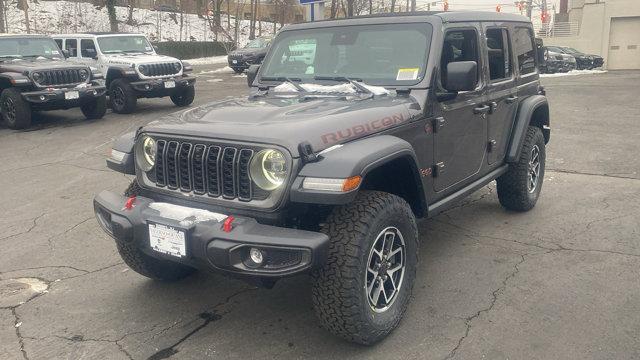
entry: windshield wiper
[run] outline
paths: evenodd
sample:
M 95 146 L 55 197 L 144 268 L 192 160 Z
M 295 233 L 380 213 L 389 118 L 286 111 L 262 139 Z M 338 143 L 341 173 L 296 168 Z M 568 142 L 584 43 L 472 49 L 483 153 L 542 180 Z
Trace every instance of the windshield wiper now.
M 358 90 L 361 92 L 367 93 L 375 96 L 374 92 L 369 89 L 361 84 L 362 79 L 356 79 L 343 76 L 326 76 L 318 75 L 314 76 L 314 80 L 325 80 L 343 82 L 347 82 L 354 86 Z
M 275 81 L 284 82 L 290 84 L 300 92 L 308 92 L 301 85 L 296 82 L 297 81 L 301 81 L 301 79 L 300 78 L 278 77 L 262 77 L 259 79 L 266 81 Z

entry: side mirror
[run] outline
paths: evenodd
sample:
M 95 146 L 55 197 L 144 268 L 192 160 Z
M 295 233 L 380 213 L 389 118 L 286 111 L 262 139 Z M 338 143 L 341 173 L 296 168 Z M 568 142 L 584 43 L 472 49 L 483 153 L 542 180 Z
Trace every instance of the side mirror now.
M 70 52 L 68 50 L 64 49 L 60 51 L 62 52 L 62 53 L 65 58 L 69 58 L 70 56 Z
M 475 89 L 478 82 L 477 62 L 473 61 L 461 61 L 459 62 L 452 62 L 447 65 L 446 80 L 444 86 L 446 90 L 451 92 L 466 91 L 471 91 Z
M 255 79 L 260 68 L 260 65 L 254 64 L 249 67 L 247 71 L 247 83 L 249 87 L 251 87 Z

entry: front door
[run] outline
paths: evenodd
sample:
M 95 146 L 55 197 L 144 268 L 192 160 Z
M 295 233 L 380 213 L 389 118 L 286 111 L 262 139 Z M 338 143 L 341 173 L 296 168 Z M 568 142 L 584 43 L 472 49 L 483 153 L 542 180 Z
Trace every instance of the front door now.
M 439 104 L 442 115 L 441 119 L 437 120 L 435 136 L 435 158 L 436 165 L 434 187 L 437 192 L 451 188 L 478 173 L 482 165 L 486 150 L 486 132 L 488 108 L 484 103 L 483 98 L 485 90 L 480 52 L 480 25 L 473 23 L 446 29 L 441 58 L 440 88 L 445 81 L 447 65 L 452 62 L 461 61 L 474 61 L 478 63 L 479 80 L 475 90 L 458 93 L 453 99 L 442 100 Z
M 484 58 L 487 65 L 488 74 L 484 74 L 489 78 L 486 95 L 487 102 L 491 108 L 488 118 L 488 133 L 487 146 L 488 150 L 487 159 L 489 165 L 503 160 L 508 145 L 510 132 L 512 128 L 517 108 L 517 89 L 513 67 L 513 58 L 510 43 L 509 32 L 506 27 L 499 27 L 492 24 L 483 24 L 486 41 L 486 50 Z
M 97 52 L 95 44 L 93 39 L 80 39 L 80 62 L 89 66 L 97 67 Z

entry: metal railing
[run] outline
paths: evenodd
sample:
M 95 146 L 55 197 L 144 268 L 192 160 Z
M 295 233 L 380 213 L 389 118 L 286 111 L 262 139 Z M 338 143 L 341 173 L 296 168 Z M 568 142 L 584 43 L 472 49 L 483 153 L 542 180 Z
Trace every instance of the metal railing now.
M 569 37 L 578 36 L 580 32 L 580 22 L 560 22 L 558 23 L 553 23 L 535 24 L 534 28 L 536 36 L 544 38 L 555 37 Z

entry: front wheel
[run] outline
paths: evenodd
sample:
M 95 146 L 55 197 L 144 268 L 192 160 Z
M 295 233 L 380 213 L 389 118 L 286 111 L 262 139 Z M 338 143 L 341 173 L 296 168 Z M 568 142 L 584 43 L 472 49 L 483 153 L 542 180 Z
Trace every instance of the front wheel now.
M 20 91 L 14 88 L 6 88 L 0 95 L 0 113 L 6 124 L 11 129 L 17 130 L 26 128 L 31 125 L 32 115 L 32 111 L 28 102 L 24 100 Z
M 137 104 L 137 95 L 127 79 L 116 79 L 109 85 L 109 97 L 112 110 L 116 113 L 121 114 L 129 114 L 135 111 Z
M 107 109 L 106 100 L 106 96 L 103 96 L 90 100 L 81 104 L 81 110 L 87 120 L 100 119 L 105 115 Z
M 171 95 L 171 99 L 174 104 L 179 107 L 184 107 L 189 105 L 193 102 L 195 95 L 195 90 L 193 86 L 189 86 L 180 92 L 178 92 L 173 95 Z
M 528 211 L 534 207 L 539 197 L 542 187 L 545 169 L 545 140 L 540 128 L 533 126 L 529 126 L 526 133 L 519 160 L 516 164 L 511 164 L 508 171 L 497 179 L 497 191 L 499 200 L 502 206 L 510 210 L 519 211 Z
M 367 345 L 376 343 L 384 338 L 397 327 L 409 303 L 416 272 L 418 248 L 418 233 L 415 217 L 409 205 L 403 199 L 391 194 L 374 191 L 362 191 L 353 203 L 335 208 L 321 229 L 331 238 L 327 263 L 314 276 L 312 292 L 315 311 L 323 327 L 346 340 Z

